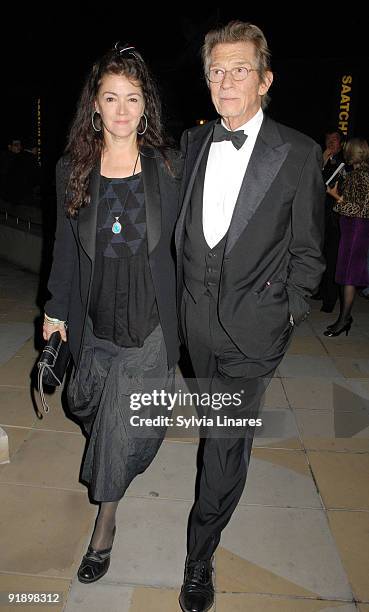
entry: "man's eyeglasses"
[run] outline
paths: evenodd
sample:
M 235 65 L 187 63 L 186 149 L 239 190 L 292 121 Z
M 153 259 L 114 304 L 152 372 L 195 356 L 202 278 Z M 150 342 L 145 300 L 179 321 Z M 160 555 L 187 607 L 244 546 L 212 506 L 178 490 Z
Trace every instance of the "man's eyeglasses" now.
M 219 68 L 214 68 L 210 69 L 207 75 L 208 80 L 213 83 L 217 83 L 222 82 L 224 78 L 226 73 L 229 72 L 235 81 L 243 81 L 248 77 L 249 73 L 253 71 L 258 71 L 255 69 L 249 68 L 242 66 L 238 66 L 230 70 L 226 70 Z

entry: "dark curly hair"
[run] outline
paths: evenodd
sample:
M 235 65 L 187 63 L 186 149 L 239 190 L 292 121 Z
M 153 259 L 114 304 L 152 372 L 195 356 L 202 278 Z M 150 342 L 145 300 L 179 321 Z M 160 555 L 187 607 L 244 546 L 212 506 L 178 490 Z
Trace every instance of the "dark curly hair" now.
M 76 218 L 79 208 L 89 205 L 90 197 L 88 193 L 89 175 L 95 165 L 100 158 L 104 142 L 103 131 L 95 131 L 92 126 L 91 119 L 94 108 L 94 104 L 103 77 L 108 74 L 123 75 L 140 85 L 143 93 L 147 123 L 147 129 L 143 135 L 138 135 L 138 146 L 151 145 L 161 150 L 166 160 L 165 150 L 166 146 L 161 116 L 161 105 L 157 87 L 145 63 L 137 50 L 127 45 L 121 46 L 117 43 L 114 48 L 106 53 L 101 59 L 94 63 L 83 88 L 78 104 L 76 113 L 71 125 L 68 141 L 65 151 L 72 168 L 68 186 L 68 215 Z M 141 120 L 137 130 L 141 132 L 145 129 L 145 121 Z

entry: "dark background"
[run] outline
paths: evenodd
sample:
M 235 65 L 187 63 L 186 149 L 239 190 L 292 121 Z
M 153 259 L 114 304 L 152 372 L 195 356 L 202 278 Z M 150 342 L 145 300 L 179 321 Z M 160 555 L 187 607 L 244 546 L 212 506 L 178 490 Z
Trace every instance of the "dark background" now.
M 211 119 L 215 116 L 202 73 L 200 51 L 205 33 L 213 26 L 236 18 L 255 23 L 264 31 L 271 50 L 274 79 L 268 111 L 272 117 L 309 135 L 322 144 L 326 127 L 337 122 L 341 73 L 346 70 L 355 75 L 352 115 L 354 121 L 352 135 L 369 136 L 367 115 L 368 99 L 368 36 L 366 20 L 361 16 L 344 17 L 332 6 L 333 17 L 320 17 L 315 11 L 311 17 L 304 16 L 306 5 L 295 5 L 294 16 L 284 19 L 283 12 L 289 10 L 282 5 L 278 18 L 266 17 L 268 10 L 231 12 L 218 8 L 207 10 L 165 8 L 148 9 L 142 4 L 128 14 L 119 3 L 59 5 L 58 12 L 49 3 L 40 8 L 41 16 L 30 10 L 26 15 L 23 9 L 7 22 L 3 20 L 0 42 L 3 86 L 1 100 L 2 128 L 0 132 L 0 147 L 5 148 L 9 138 L 36 136 L 37 99 L 41 98 L 41 162 L 45 181 L 51 184 L 56 160 L 62 152 L 79 93 L 91 63 L 118 40 L 131 42 L 139 48 L 160 84 L 168 131 L 177 139 L 184 128 L 194 125 L 199 118 Z M 82 8 L 86 14 L 77 18 L 77 10 Z

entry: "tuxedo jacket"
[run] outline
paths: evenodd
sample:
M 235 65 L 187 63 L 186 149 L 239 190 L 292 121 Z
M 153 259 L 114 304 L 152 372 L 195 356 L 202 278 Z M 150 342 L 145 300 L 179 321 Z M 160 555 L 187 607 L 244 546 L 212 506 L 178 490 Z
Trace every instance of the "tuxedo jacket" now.
M 68 321 L 68 339 L 74 363 L 78 366 L 86 326 L 93 276 L 96 236 L 97 208 L 99 200 L 100 174 L 100 161 L 94 168 L 90 175 L 89 184 L 90 203 L 85 207 L 81 208 L 75 220 L 66 216 L 66 190 L 71 169 L 68 157 L 61 157 L 56 168 L 57 208 L 57 223 L 53 255 L 53 262 L 47 287 L 52 297 L 45 303 L 45 311 L 49 316 Z M 175 270 L 173 239 L 174 226 L 178 215 L 178 203 L 181 169 L 179 152 L 169 151 L 168 158 L 173 169 L 174 177 L 169 173 L 161 153 L 153 148 L 146 146 L 141 148 L 141 161 L 145 198 L 148 250 L 149 261 L 157 304 L 160 323 L 162 327 L 167 350 L 169 368 L 177 362 L 179 353 L 178 324 L 176 309 Z
M 324 227 L 324 208 L 325 188 L 322 178 L 321 146 L 306 136 L 265 116 L 244 176 L 227 235 L 222 264 L 218 301 L 218 315 L 221 324 L 238 348 L 247 356 L 258 359 L 275 352 L 290 325 L 290 313 L 296 325 L 309 314 L 309 306 L 306 300 L 317 288 L 325 266 L 322 254 Z M 196 175 L 203 155 L 211 138 L 215 121 L 185 131 L 182 137 L 182 149 L 185 156 L 181 194 L 182 206 L 175 233 L 177 260 L 177 300 L 180 308 L 183 294 L 183 252 L 186 216 Z

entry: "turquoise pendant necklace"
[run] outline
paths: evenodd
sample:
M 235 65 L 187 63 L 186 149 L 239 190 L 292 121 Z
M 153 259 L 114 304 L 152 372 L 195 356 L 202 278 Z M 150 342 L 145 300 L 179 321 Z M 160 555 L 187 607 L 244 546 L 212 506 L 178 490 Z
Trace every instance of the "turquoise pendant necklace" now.
M 120 222 L 119 221 L 119 217 L 115 217 L 116 221 L 113 223 L 112 227 L 112 231 L 114 234 L 118 234 L 121 232 L 122 228 L 122 226 Z
M 129 187 L 127 184 L 127 191 L 120 215 L 119 216 L 115 216 L 113 215 L 115 219 L 115 221 L 112 225 L 112 230 L 113 234 L 120 234 L 122 230 L 122 226 L 119 220 L 124 211 L 126 203 L 128 198 L 129 192 Z M 139 152 L 138 152 L 133 170 L 132 175 L 129 176 L 134 176 L 135 174 L 136 169 L 139 157 Z M 108 203 L 109 209 L 112 215 L 112 212 L 110 206 L 108 201 Z

